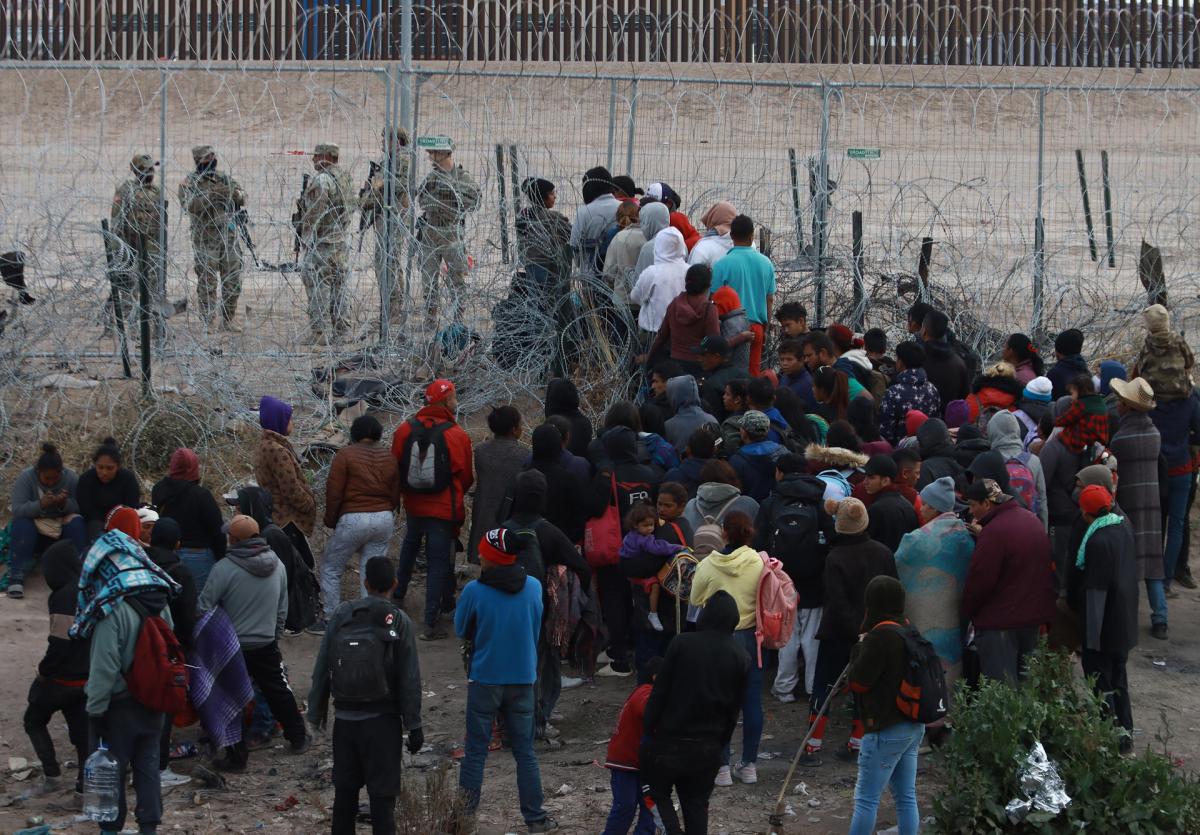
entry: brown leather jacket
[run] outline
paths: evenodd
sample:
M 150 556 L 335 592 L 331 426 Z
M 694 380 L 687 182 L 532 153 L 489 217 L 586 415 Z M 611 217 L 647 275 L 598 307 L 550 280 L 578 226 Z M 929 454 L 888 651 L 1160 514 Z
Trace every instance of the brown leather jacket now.
M 323 522 L 327 528 L 335 527 L 339 518 L 347 513 L 394 511 L 400 500 L 400 482 L 398 465 L 387 446 L 379 442 L 357 442 L 339 450 L 333 460 L 326 484 L 326 503 Z
M 270 492 L 274 506 L 273 521 L 282 528 L 292 521 L 305 535 L 312 535 L 317 509 L 315 495 L 301 468 L 299 459 L 287 437 L 269 430 L 263 430 L 255 462 L 255 475 L 259 485 Z

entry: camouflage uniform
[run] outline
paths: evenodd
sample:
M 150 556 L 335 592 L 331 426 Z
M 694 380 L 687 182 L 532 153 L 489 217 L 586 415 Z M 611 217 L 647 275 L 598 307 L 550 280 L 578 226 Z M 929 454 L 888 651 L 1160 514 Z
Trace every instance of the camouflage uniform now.
M 114 268 L 111 273 L 123 317 L 128 328 L 133 323 L 129 316 L 138 297 L 138 277 L 147 282 L 152 310 L 156 299 L 162 294 L 163 253 L 160 244 L 161 216 L 160 212 L 161 190 L 157 184 L 141 182 L 140 175 L 151 174 L 156 164 L 150 155 L 142 154 L 133 157 L 130 167 L 135 176 L 118 186 L 113 199 L 110 215 L 110 231 L 119 241 L 115 247 Z M 108 307 L 111 312 L 111 299 Z
M 348 330 L 350 305 L 345 286 L 347 277 L 349 249 L 348 232 L 355 205 L 354 185 L 348 173 L 335 162 L 311 177 L 305 194 L 300 233 L 305 251 L 300 264 L 301 275 L 308 297 L 308 311 L 310 326 L 314 337 L 322 337 L 331 323 L 335 336 Z M 331 143 L 317 145 L 314 155 L 328 154 L 336 161 L 339 151 L 338 146 Z
M 374 268 L 380 291 L 381 303 L 388 303 L 389 324 L 394 327 L 401 321 L 405 292 L 408 284 L 402 252 L 406 233 L 405 217 L 409 202 L 408 185 L 410 165 L 407 133 L 402 129 L 398 129 L 392 142 L 391 205 L 387 205 L 387 166 L 388 162 L 385 131 L 385 155 L 376 174 L 360 194 L 359 207 L 363 217 L 374 227 L 375 237 Z M 390 279 L 390 287 L 385 287 L 385 282 Z
M 234 318 L 241 289 L 242 254 L 239 247 L 235 213 L 245 205 L 245 195 L 240 186 L 230 175 L 212 170 L 203 172 L 192 170 L 177 189 L 180 204 L 190 217 L 199 308 L 205 322 L 211 324 L 215 314 L 216 297 L 220 291 L 222 325 L 228 326 Z M 214 153 L 211 146 L 203 145 L 191 149 L 197 165 Z
M 450 321 L 460 322 L 467 264 L 463 227 L 466 214 L 478 208 L 480 193 L 479 187 L 460 165 L 456 165 L 448 172 L 435 166 L 422 183 L 417 196 L 422 215 L 419 235 L 419 259 L 427 317 L 433 324 L 437 318 L 439 292 L 438 283 L 441 262 L 446 262 L 450 296 Z

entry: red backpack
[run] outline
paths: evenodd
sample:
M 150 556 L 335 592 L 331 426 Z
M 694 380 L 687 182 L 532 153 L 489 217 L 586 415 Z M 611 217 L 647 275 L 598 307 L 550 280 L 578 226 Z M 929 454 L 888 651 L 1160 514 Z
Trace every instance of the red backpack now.
M 758 665 L 762 666 L 762 649 L 781 649 L 789 642 L 794 629 L 798 603 L 798 597 L 793 582 L 784 570 L 782 562 L 769 556 L 764 552 L 759 552 L 764 564 L 758 582 L 756 600 L 756 629 L 755 633 L 758 649 Z
M 1027 509 L 1036 514 L 1040 513 L 1040 505 L 1036 489 L 1036 480 L 1029 466 L 1029 462 L 1032 456 L 1030 452 L 1022 452 L 1018 456 L 1008 459 L 1005 465 L 1009 479 L 1010 489 L 1020 496 Z
M 184 710 L 188 704 L 188 675 L 181 647 L 174 633 L 161 616 L 150 614 L 138 601 L 126 599 L 143 618 L 135 648 L 133 661 L 125 675 L 126 684 L 133 699 L 151 710 L 172 715 Z

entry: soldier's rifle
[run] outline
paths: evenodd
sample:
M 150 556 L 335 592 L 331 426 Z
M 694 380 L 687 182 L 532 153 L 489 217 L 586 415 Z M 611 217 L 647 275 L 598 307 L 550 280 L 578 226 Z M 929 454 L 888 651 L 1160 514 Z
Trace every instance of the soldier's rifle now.
M 372 188 L 375 176 L 382 170 L 382 166 L 376 161 L 371 161 L 368 176 L 359 193 L 359 204 L 362 205 L 362 200 Z M 374 219 L 375 209 L 370 213 L 360 209 L 360 216 L 358 230 L 358 240 L 357 251 L 361 252 L 365 230 Z
M 100 221 L 106 262 L 106 275 L 110 284 L 110 299 L 113 310 L 124 376 L 132 379 L 131 365 L 124 319 L 123 304 L 120 296 L 115 261 L 114 244 L 108 218 Z

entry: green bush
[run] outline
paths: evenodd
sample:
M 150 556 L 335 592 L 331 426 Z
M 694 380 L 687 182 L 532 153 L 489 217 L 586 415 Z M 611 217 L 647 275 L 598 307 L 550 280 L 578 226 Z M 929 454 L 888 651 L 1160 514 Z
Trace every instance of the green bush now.
M 930 831 L 940 833 L 1109 833 L 1170 833 L 1200 832 L 1200 782 L 1174 768 L 1166 752 L 1167 737 L 1158 735 L 1163 753 L 1146 750 L 1133 759 L 1119 756 L 1120 729 L 1101 714 L 1101 701 L 1087 684 L 1073 674 L 1073 660 L 1065 654 L 1049 652 L 1044 646 L 1031 663 L 1028 678 L 1020 688 L 987 681 L 975 693 L 962 686 L 956 694 L 955 733 L 943 751 L 947 787 L 934 801 L 935 822 Z M 1009 823 L 1004 806 L 1018 794 L 1017 768 L 1035 741 L 1040 741 L 1065 782 L 1071 804 L 1055 817 L 1034 812 L 1020 824 Z

